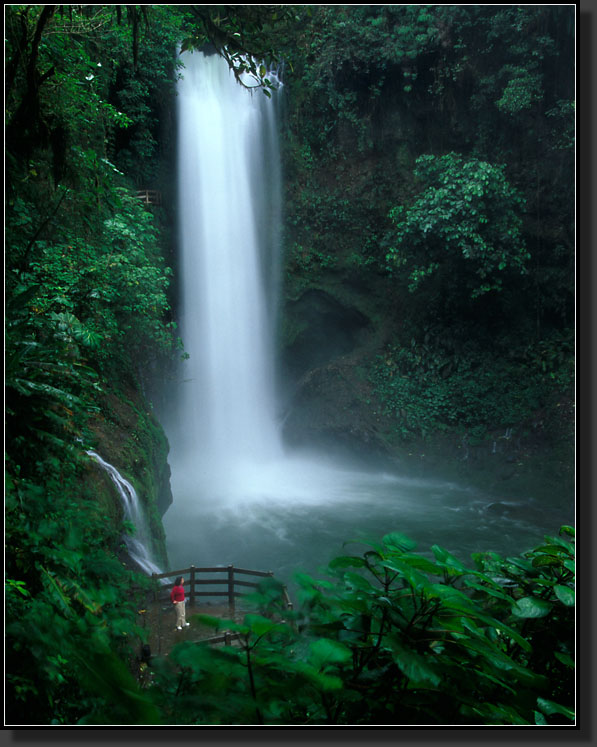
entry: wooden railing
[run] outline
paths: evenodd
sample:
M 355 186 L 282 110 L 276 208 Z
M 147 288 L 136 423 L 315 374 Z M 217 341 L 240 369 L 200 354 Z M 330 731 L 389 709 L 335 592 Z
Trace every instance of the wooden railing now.
M 222 643 L 227 646 L 231 646 L 233 642 L 240 639 L 241 635 L 238 633 L 232 633 L 226 630 L 225 633 L 221 635 L 201 640 L 200 643 L 213 645 Z
M 157 190 L 152 190 L 147 189 L 143 190 L 137 190 L 137 196 L 144 204 L 153 205 L 161 205 L 162 200 L 161 197 L 161 192 Z
M 259 581 L 240 580 L 237 576 L 273 577 L 273 572 L 267 571 L 247 570 L 229 565 L 203 568 L 192 566 L 186 569 L 171 571 L 159 574 L 152 574 L 152 578 L 156 582 L 162 579 L 182 576 L 185 580 L 185 587 L 189 588 L 188 599 L 191 606 L 195 605 L 196 597 L 227 597 L 228 605 L 233 612 L 235 608 L 235 600 L 243 595 L 243 591 L 238 591 L 236 587 L 258 587 Z M 169 600 L 169 590 L 175 585 L 172 583 L 159 585 L 154 583 L 154 600 L 162 599 Z M 292 610 L 292 603 L 285 586 L 283 586 L 283 600 L 287 609 Z M 208 585 L 225 588 L 221 590 L 215 590 L 211 589 L 203 591 L 196 588 Z M 226 574 L 222 577 L 212 578 L 205 578 L 203 574 Z M 168 591 L 168 597 L 164 593 L 160 598 L 160 591 Z

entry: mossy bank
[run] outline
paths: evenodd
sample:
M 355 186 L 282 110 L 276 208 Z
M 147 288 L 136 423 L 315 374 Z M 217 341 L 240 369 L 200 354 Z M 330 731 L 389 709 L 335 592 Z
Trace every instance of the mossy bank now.
M 99 402 L 99 410 L 88 424 L 96 452 L 134 486 L 150 528 L 153 547 L 147 548 L 158 564 L 167 567 L 166 537 L 161 519 L 172 501 L 170 485 L 170 468 L 167 460 L 169 447 L 167 439 L 149 404 L 139 389 L 132 386 L 120 385 L 103 394 Z M 85 475 L 85 483 L 93 492 L 109 521 L 122 522 L 123 510 L 121 499 L 111 479 L 97 464 L 91 463 Z

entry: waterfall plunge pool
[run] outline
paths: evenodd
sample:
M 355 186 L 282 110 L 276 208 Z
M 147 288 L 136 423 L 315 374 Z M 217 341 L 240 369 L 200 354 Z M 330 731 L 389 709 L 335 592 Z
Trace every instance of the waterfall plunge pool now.
M 295 572 L 315 574 L 336 555 L 362 554 L 368 541 L 379 542 L 385 533 L 399 531 L 417 543 L 416 551 L 428 556 L 436 543 L 470 565 L 472 553 L 494 551 L 503 556 L 519 554 L 539 544 L 545 534 L 557 534 L 560 525 L 573 523 L 572 513 L 550 503 L 546 495 L 505 497 L 447 479 L 404 476 L 394 473 L 357 470 L 310 456 L 292 455 L 274 462 L 214 466 L 197 462 L 177 465 L 172 477 L 174 503 L 163 517 L 171 567 L 229 565 L 271 572 L 292 590 Z

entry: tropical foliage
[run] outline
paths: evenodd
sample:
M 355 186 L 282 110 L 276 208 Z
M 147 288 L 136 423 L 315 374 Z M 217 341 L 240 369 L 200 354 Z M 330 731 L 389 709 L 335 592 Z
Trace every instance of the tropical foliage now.
M 373 383 L 382 408 L 396 417 L 385 420 L 386 435 L 431 434 L 470 422 L 464 410 L 484 428 L 499 427 L 506 421 L 521 434 L 528 412 L 556 408 L 563 398 L 571 399 L 574 367 L 574 152 L 574 10 L 560 6 L 320 6 L 302 10 L 302 31 L 284 47 L 296 74 L 289 76 L 284 146 L 288 173 L 286 203 L 287 294 L 294 300 L 308 287 L 321 288 L 348 307 L 356 307 L 378 328 L 385 326 L 387 347 L 362 359 L 363 379 Z M 545 376 L 545 350 L 558 365 Z
M 473 298 L 502 287 L 501 273 L 510 268 L 523 273 L 530 257 L 521 235 L 522 221 L 519 209 L 523 200 L 512 189 L 504 177 L 504 169 L 474 160 L 467 161 L 453 153 L 442 157 L 422 156 L 417 159 L 414 175 L 426 188 L 409 208 L 399 206 L 389 211 L 396 228 L 396 247 L 391 249 L 387 257 L 390 264 L 408 268 L 409 291 L 413 292 L 425 278 L 447 269 L 450 276 L 439 281 L 444 295 L 442 300 L 445 309 L 450 294 L 467 294 Z
M 157 696 L 164 716 L 176 724 L 359 725 L 571 725 L 574 718 L 574 529 L 563 527 L 558 537 L 546 537 L 544 544 L 519 557 L 502 558 L 494 553 L 474 555 L 471 568 L 438 545 L 428 554 L 415 553 L 415 543 L 400 533 L 390 533 L 361 554 L 336 557 L 318 580 L 306 574 L 298 576 L 300 607 L 295 613 L 282 607 L 280 586 L 272 580 L 253 598 L 258 610 L 245 616 L 243 623 L 202 616 L 201 621 L 237 635 L 237 645 L 217 649 L 198 643 L 178 644 L 167 661 L 155 661 L 156 680 L 147 694 Z

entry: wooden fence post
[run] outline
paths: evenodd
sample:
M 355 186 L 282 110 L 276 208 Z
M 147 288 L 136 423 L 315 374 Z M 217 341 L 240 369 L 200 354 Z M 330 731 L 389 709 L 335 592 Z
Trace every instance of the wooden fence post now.
M 190 605 L 194 607 L 195 593 L 195 566 L 191 564 L 190 569 Z
M 293 604 L 288 593 L 287 587 L 284 584 L 283 589 L 283 594 L 287 609 L 291 611 L 293 610 Z
M 156 575 L 158 575 L 154 572 L 153 574 L 152 572 L 153 590 L 153 596 L 154 602 L 157 601 L 158 597 L 157 589 L 158 587 Z
M 228 565 L 228 601 L 231 613 L 234 614 L 235 608 L 234 585 L 234 569 L 233 565 Z

